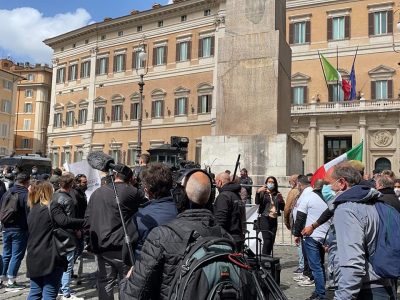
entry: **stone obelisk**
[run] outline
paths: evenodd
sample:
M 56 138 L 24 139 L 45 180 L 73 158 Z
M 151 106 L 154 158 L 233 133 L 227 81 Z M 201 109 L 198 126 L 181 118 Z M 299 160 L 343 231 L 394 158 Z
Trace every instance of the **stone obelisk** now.
M 237 155 L 241 153 L 241 166 L 246 167 L 259 184 L 267 175 L 284 176 L 301 171 L 302 152 L 301 145 L 289 136 L 291 123 L 290 112 L 291 105 L 290 98 L 291 50 L 285 39 L 285 1 L 275 0 L 228 0 L 226 4 L 225 29 L 224 33 L 218 40 L 216 93 L 216 112 L 215 135 L 202 138 L 202 162 L 209 165 L 215 160 L 212 171 L 217 172 L 227 169 L 233 170 Z

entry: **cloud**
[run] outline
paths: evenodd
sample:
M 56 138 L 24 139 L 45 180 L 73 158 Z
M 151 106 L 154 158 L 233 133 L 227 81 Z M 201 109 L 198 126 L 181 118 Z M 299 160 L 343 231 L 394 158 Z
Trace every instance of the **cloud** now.
M 45 17 L 36 9 L 28 7 L 24 7 L 11 10 L 0 10 L 0 48 L 13 58 L 25 58 L 33 63 L 50 62 L 52 54 L 52 49 L 44 44 L 42 40 L 88 25 L 91 21 L 91 15 L 84 9 L 80 8 L 73 12 L 60 14 L 50 17 Z

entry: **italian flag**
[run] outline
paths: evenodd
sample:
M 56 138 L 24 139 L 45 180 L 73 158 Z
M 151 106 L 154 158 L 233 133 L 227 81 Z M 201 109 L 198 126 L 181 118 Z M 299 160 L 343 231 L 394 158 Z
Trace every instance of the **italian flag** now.
M 323 165 L 319 168 L 317 170 L 313 175 L 312 179 L 311 180 L 311 185 L 314 186 L 315 181 L 319 179 L 323 179 L 328 170 L 334 166 L 342 162 L 350 160 L 355 160 L 362 161 L 363 144 L 363 140 L 362 142 L 345 153 L 334 159 Z

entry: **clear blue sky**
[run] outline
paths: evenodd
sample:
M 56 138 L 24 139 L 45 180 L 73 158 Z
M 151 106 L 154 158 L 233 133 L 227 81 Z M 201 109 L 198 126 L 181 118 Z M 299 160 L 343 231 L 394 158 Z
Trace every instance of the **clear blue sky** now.
M 164 5 L 168 4 L 169 0 L 0 0 L 0 58 L 4 58 L 8 57 L 16 62 L 49 63 L 51 59 L 52 51 L 50 48 L 43 44 L 43 40 L 87 25 L 94 22 L 103 21 L 104 17 L 109 17 L 113 18 L 128 15 L 134 9 L 141 11 L 150 9 L 155 2 Z

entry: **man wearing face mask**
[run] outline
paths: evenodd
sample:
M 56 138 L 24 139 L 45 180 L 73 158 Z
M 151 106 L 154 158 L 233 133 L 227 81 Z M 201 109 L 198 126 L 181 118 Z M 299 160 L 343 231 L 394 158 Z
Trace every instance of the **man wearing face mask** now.
M 394 191 L 398 199 L 400 200 L 400 179 L 395 179 L 394 184 Z
M 394 183 L 393 179 L 387 176 L 380 175 L 376 180 L 376 188 L 382 195 L 380 199 L 394 207 L 399 211 L 400 211 L 400 201 L 399 201 L 394 189 Z
M 36 166 L 34 166 L 32 167 L 31 176 L 30 175 L 31 179 L 36 180 L 38 179 L 38 170 Z

